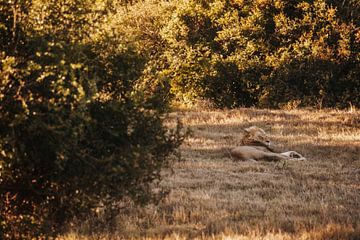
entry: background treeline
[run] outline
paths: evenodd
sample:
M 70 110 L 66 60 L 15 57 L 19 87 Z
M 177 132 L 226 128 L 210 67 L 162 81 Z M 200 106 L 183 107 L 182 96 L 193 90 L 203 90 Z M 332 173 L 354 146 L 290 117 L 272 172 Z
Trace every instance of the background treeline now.
M 360 68 L 359 64 L 360 54 L 360 2 L 355 0 L 338 1 L 334 0 L 258 0 L 254 1 L 240 0 L 190 0 L 188 1 L 148 1 L 137 3 L 125 12 L 114 16 L 114 27 L 130 42 L 134 43 L 136 49 L 147 56 L 146 68 L 141 76 L 145 91 L 150 96 L 161 88 L 165 97 L 173 98 L 181 102 L 191 102 L 195 99 L 206 99 L 219 107 L 256 106 L 265 107 L 293 107 L 302 106 L 325 107 L 347 107 L 351 105 L 360 106 Z
M 170 156 L 182 141 L 181 127 L 171 130 L 163 126 L 164 114 L 171 102 L 190 103 L 202 98 L 219 107 L 255 106 L 266 107 L 295 107 L 299 106 L 336 107 L 360 106 L 360 4 L 358 0 L 255 0 L 146 0 L 142 1 L 108 0 L 0 0 L 0 238 L 26 238 L 52 233 L 56 235 L 65 221 L 74 217 L 80 218 L 90 215 L 98 206 L 107 206 L 113 214 L 120 199 L 129 198 L 138 203 L 157 201 L 164 191 L 154 190 L 161 178 L 161 170 L 171 166 Z

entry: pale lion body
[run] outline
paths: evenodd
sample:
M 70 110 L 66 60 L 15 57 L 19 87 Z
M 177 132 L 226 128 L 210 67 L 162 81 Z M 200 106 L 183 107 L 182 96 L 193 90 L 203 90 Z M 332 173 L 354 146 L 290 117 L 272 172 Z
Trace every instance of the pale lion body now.
M 230 151 L 231 156 L 234 158 L 245 161 L 249 160 L 252 161 L 260 161 L 258 160 L 267 161 L 293 160 L 307 160 L 302 155 L 294 151 L 290 151 L 279 153 L 275 152 L 270 146 L 270 142 L 267 135 L 264 130 L 255 126 L 245 129 L 245 134 L 242 140 L 242 146 L 239 146 L 232 149 Z

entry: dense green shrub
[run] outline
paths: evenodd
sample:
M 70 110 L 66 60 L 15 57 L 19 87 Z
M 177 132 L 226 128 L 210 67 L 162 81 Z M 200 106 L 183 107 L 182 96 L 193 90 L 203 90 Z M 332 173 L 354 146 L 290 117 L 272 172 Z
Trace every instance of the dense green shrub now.
M 143 64 L 141 74 L 136 82 L 136 90 L 133 95 L 134 99 L 139 99 L 145 104 L 147 108 L 156 108 L 162 111 L 168 109 L 168 104 L 173 98 L 171 91 L 170 79 L 167 73 L 168 62 L 164 52 L 167 47 L 164 40 L 161 35 L 161 30 L 169 20 L 172 12 L 176 9 L 177 1 L 155 0 L 146 0 L 135 3 L 124 8 L 119 8 L 108 16 L 105 26 L 109 26 L 108 31 L 130 47 L 143 60 Z
M 194 0 L 181 2 L 168 23 L 162 30 L 162 36 L 166 41 L 167 46 L 164 51 L 168 64 L 164 71 L 170 80 L 172 93 L 179 98 L 204 98 L 209 99 L 221 107 L 248 106 L 253 105 L 257 106 L 278 107 L 293 101 L 298 101 L 301 106 L 330 107 L 346 107 L 350 103 L 359 105 L 359 78 L 355 76 L 359 65 L 359 49 L 360 43 L 358 2 L 344 1 L 341 2 L 320 0 L 310 1 L 265 0 L 251 1 L 227 1 L 223 0 L 203 1 Z
M 353 23 L 344 23 L 336 16 L 336 9 L 330 6 L 326 5 L 324 1 L 316 1 L 312 4 L 307 3 L 303 3 L 296 5 L 301 17 L 291 19 L 283 15 L 278 15 L 275 19 L 275 23 L 278 28 L 280 33 L 277 37 L 281 47 L 278 51 L 268 57 L 268 64 L 272 67 L 272 71 L 269 77 L 269 86 L 262 102 L 268 105 L 277 104 L 282 104 L 293 101 L 298 101 L 303 106 L 330 107 L 344 107 L 349 106 L 349 103 L 358 104 L 359 80 L 353 73 L 358 71 L 359 61 L 357 31 Z M 297 36 L 295 39 L 291 36 Z
M 154 192 L 152 188 L 160 182 L 162 169 L 171 167 L 171 162 L 168 157 L 181 143 L 180 125 L 172 131 L 163 126 L 163 115 L 156 109 L 151 109 L 138 98 L 134 86 L 144 67 L 144 58 L 125 45 L 118 47 L 122 41 L 102 30 L 97 34 L 96 25 L 103 21 L 106 5 L 93 5 L 91 1 L 0 1 L 0 190 L 0 239 L 29 239 L 33 237 L 41 237 L 46 238 L 61 231 L 64 223 L 76 216 L 79 220 L 91 213 L 101 203 L 104 207 L 111 206 L 125 197 L 129 197 L 136 202 L 142 204 L 157 200 L 163 191 Z

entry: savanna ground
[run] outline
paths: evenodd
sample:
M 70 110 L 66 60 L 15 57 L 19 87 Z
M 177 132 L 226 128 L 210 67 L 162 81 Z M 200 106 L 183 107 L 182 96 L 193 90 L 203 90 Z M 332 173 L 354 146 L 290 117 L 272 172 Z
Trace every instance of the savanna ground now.
M 181 119 L 185 126 L 192 130 L 192 134 L 181 147 L 182 162 L 176 163 L 174 173 L 163 180 L 163 186 L 170 190 L 169 196 L 158 206 L 149 206 L 143 209 L 127 206 L 117 218 L 115 226 L 115 233 L 95 235 L 91 237 L 80 234 L 87 228 L 78 226 L 63 238 L 72 239 L 227 239 L 360 239 L 360 112 L 352 109 L 347 111 L 331 110 L 272 110 L 239 109 L 235 110 L 209 110 L 179 111 L 170 115 L 169 125 L 174 124 L 176 118 Z M 272 137 L 272 141 L 285 150 L 294 150 L 307 157 L 307 161 L 259 162 L 233 161 L 225 148 L 239 145 L 243 128 L 253 125 L 258 126 L 266 130 Z

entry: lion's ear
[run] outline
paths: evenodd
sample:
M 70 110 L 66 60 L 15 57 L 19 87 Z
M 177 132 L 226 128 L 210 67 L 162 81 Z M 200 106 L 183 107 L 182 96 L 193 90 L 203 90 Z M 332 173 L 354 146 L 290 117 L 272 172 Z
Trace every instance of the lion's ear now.
M 245 132 L 250 133 L 252 128 L 253 127 L 248 127 L 250 128 L 245 128 L 244 130 Z

